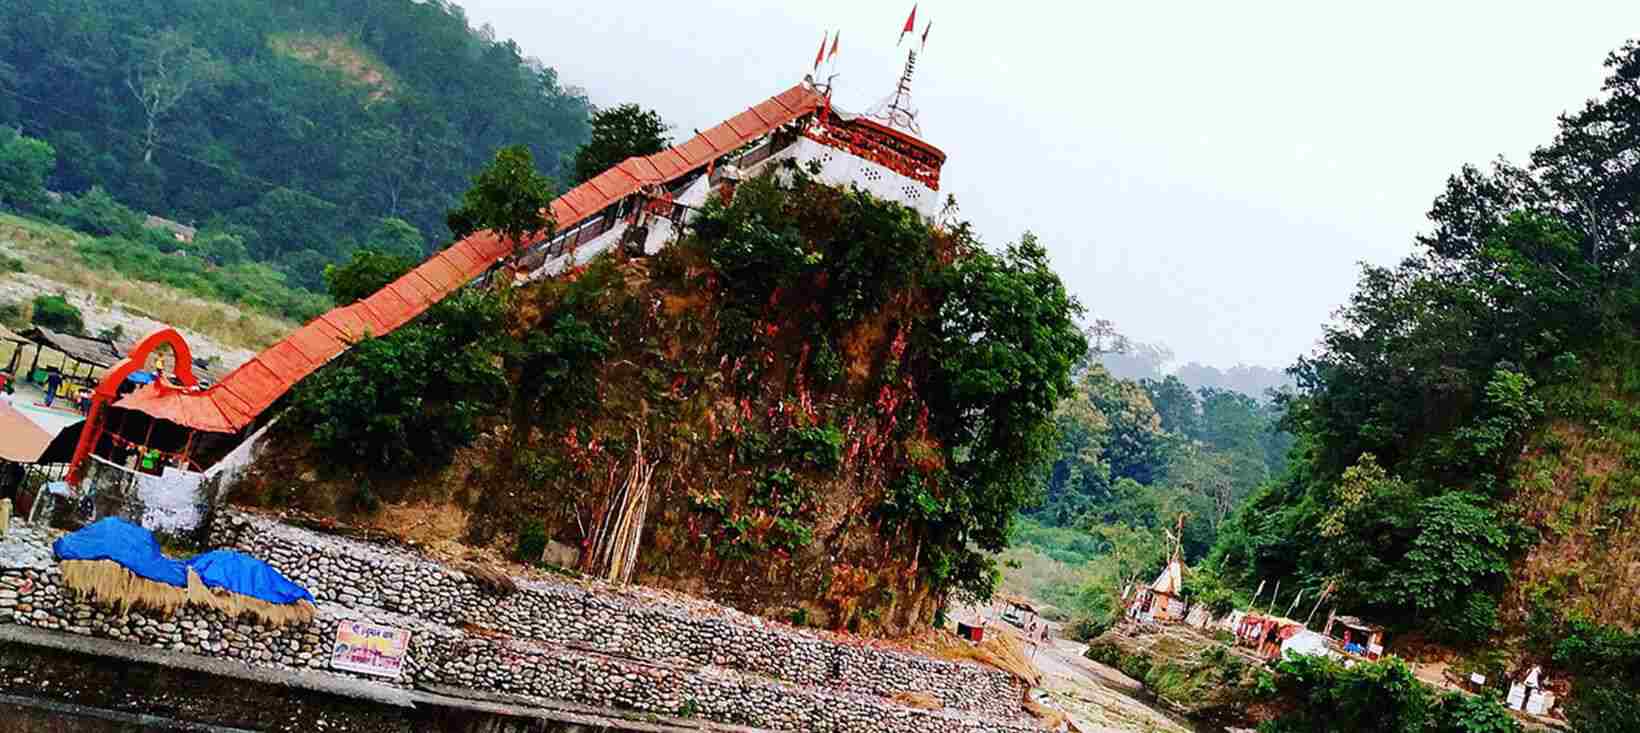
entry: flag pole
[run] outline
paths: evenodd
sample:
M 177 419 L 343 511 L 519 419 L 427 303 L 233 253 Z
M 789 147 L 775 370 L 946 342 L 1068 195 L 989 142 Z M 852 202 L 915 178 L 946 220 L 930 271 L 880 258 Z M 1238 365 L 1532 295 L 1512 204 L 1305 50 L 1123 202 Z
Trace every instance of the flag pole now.
M 1328 586 L 1321 593 L 1313 607 L 1311 612 L 1307 617 L 1305 622 L 1306 628 L 1313 619 L 1320 606 L 1330 595 L 1334 588 L 1334 583 L 1329 582 Z
M 1302 588 L 1295 598 L 1292 604 L 1290 604 L 1289 609 L 1284 616 L 1290 618 L 1300 602 L 1305 591 Z

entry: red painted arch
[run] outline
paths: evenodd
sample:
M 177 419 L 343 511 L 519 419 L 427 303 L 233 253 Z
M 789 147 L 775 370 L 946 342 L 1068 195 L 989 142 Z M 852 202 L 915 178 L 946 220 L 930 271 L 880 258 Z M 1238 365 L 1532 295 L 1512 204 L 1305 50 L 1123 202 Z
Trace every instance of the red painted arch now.
M 169 344 L 175 357 L 174 374 L 176 381 L 189 389 L 197 384 L 197 379 L 193 373 L 193 359 L 190 348 L 179 332 L 172 328 L 164 328 L 149 335 L 136 345 L 123 360 L 113 367 L 99 384 L 94 396 L 111 399 L 116 396 L 118 388 L 131 374 L 141 369 L 157 347 Z
M 83 466 L 103 434 L 104 408 L 117 397 L 119 386 L 133 373 L 141 369 L 157 347 L 164 345 L 171 346 L 174 358 L 173 373 L 176 380 L 186 388 L 197 386 L 197 379 L 193 372 L 193 359 L 190 348 L 179 332 L 172 328 L 167 327 L 150 334 L 135 346 L 126 357 L 109 370 L 93 392 L 92 403 L 77 443 L 67 479 L 70 484 L 77 485 L 83 477 Z

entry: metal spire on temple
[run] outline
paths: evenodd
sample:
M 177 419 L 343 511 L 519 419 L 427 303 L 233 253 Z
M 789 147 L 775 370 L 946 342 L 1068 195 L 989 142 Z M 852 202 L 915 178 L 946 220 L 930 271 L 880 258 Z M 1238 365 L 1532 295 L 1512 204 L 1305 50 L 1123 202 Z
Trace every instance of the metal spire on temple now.
M 867 116 L 874 119 L 891 128 L 898 129 L 920 137 L 922 133 L 918 119 L 918 114 L 913 104 L 911 93 L 911 87 L 916 67 L 917 50 L 909 50 L 903 70 L 895 90 L 891 95 L 867 110 Z
M 908 50 L 905 64 L 895 90 L 890 96 L 867 110 L 866 116 L 874 119 L 891 128 L 907 132 L 918 137 L 922 136 L 918 115 L 912 101 L 911 88 L 916 68 L 918 53 L 925 48 L 931 21 L 929 21 L 922 36 L 919 48 Z M 915 5 L 902 30 L 900 37 L 901 44 L 906 34 L 914 30 L 917 9 Z

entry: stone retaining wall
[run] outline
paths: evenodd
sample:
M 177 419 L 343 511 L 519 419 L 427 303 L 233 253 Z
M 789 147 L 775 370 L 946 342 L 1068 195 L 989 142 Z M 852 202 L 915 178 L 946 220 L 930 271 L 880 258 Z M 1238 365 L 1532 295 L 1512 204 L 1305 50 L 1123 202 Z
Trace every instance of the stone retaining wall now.
M 412 640 L 403 676 L 396 684 L 402 687 L 439 685 L 780 730 L 928 733 L 1040 730 L 1020 714 L 1020 690 L 1012 680 L 997 681 L 990 670 L 926 659 L 902 652 L 841 644 L 792 629 L 744 627 L 725 618 L 692 614 L 688 607 L 598 595 L 573 585 L 529 584 L 502 600 L 488 595 L 462 576 L 407 553 L 336 539 L 245 516 L 230 516 L 224 536 L 274 562 L 294 578 L 304 577 L 302 567 L 344 582 L 310 584 L 321 602 L 319 618 L 305 626 L 278 628 L 231 619 L 218 612 L 188 608 L 169 615 L 150 611 L 118 612 L 84 602 L 63 588 L 43 530 L 18 524 L 0 544 L 0 621 L 130 642 L 265 666 L 303 668 L 351 677 L 356 675 L 328 668 L 330 644 L 339 620 L 362 620 L 412 630 Z M 860 687 L 886 688 L 899 671 L 946 697 L 1002 695 L 935 712 L 906 707 Z M 867 684 L 828 683 L 821 674 L 830 664 L 836 675 L 868 675 Z M 567 629 L 596 629 L 569 643 Z M 789 674 L 763 673 L 783 661 L 790 664 Z M 526 617 L 536 608 L 546 619 Z
M 313 592 L 318 599 L 356 609 L 378 608 L 453 626 L 469 624 L 515 636 L 607 655 L 696 666 L 717 666 L 793 683 L 886 697 L 904 692 L 935 696 L 947 708 L 1002 718 L 1019 716 L 1023 690 L 1017 679 L 999 670 L 974 664 L 954 663 L 864 643 L 856 639 L 807 631 L 722 609 L 722 615 L 652 599 L 593 590 L 567 582 L 518 581 L 519 591 L 496 598 L 464 575 L 408 552 L 319 534 L 246 514 L 226 513 L 218 519 L 212 545 L 237 548 L 263 559 Z

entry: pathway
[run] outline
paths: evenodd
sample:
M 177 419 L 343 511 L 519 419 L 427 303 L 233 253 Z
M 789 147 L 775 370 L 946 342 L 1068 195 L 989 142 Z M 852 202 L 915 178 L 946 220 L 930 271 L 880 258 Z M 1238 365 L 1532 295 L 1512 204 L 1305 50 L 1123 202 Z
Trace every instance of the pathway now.
M 1193 733 L 1191 729 L 1140 699 L 1144 685 L 1114 669 L 1085 658 L 1085 644 L 1055 637 L 1050 642 L 1038 645 L 1033 661 L 1043 674 L 1043 689 L 1051 702 L 1065 712 L 1082 733 L 1126 733 L 1138 731 L 1160 733 Z M 1001 632 L 1019 636 L 1018 630 L 1004 623 L 992 623 L 988 633 Z

